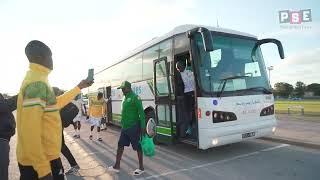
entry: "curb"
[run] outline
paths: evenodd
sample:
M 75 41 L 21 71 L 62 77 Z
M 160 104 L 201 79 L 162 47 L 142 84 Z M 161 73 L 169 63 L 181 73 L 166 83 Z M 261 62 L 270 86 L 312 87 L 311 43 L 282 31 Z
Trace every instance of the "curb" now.
M 268 137 L 263 137 L 258 139 L 260 139 L 270 141 L 282 143 L 293 145 L 299 146 L 306 147 L 314 149 L 316 149 L 320 150 L 320 144 L 318 144 L 307 142 L 301 142 L 300 140 L 294 139 L 283 138 L 281 137 L 270 136 Z

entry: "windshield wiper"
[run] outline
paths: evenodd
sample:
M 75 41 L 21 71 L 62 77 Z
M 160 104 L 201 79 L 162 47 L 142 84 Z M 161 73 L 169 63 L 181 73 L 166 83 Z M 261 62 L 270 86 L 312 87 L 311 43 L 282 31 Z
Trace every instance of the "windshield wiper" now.
M 272 91 L 264 87 L 254 87 L 246 89 L 247 90 L 257 91 L 261 91 L 265 94 L 272 94 Z
M 227 80 L 235 79 L 247 77 L 249 76 L 239 75 L 241 76 L 233 76 L 221 79 L 219 80 L 224 83 L 223 84 L 221 91 L 217 94 L 217 97 L 221 97 L 221 96 L 224 91 L 226 84 Z

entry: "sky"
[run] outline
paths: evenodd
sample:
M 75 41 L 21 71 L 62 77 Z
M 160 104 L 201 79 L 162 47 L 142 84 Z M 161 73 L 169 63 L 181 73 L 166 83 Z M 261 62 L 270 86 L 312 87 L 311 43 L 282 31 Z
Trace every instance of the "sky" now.
M 267 1 L 245 0 L 238 1 L 224 0 L 131 0 L 89 0 L 30 0 L 26 1 L 20 0 L 0 0 L 0 56 L 1 60 L 0 73 L 0 92 L 14 94 L 18 92 L 22 81 L 28 68 L 28 61 L 24 53 L 24 48 L 29 41 L 37 39 L 46 43 L 53 51 L 54 69 L 50 74 L 49 79 L 52 86 L 57 86 L 63 89 L 70 89 L 77 85 L 80 80 L 85 78 L 89 68 L 95 68 L 96 72 L 119 60 L 124 54 L 155 37 L 163 35 L 178 26 L 184 24 L 198 24 L 212 26 L 216 26 L 218 21 L 220 27 L 241 31 L 256 35 L 259 39 L 264 38 L 277 38 L 282 42 L 286 58 L 281 60 L 277 52 L 277 48 L 273 45 L 262 45 L 266 66 L 273 66 L 275 70 L 271 71 L 271 84 L 282 81 L 293 84 L 297 81 L 302 81 L 307 84 L 314 83 L 320 83 L 320 40 L 320 1 L 314 0 L 297 0 Z M 311 9 L 312 22 L 301 24 L 307 29 L 290 29 L 282 27 L 279 22 L 278 12 L 284 10 L 293 10 L 298 11 L 303 9 Z M 293 26 L 286 23 L 287 27 Z

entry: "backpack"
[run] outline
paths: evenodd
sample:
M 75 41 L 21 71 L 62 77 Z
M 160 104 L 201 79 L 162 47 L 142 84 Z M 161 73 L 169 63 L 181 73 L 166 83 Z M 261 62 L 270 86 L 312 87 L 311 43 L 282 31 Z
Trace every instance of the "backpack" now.
M 60 114 L 62 122 L 64 128 L 68 127 L 71 124 L 73 124 L 73 120 L 77 115 L 79 112 L 79 110 L 76 105 L 70 102 L 70 103 L 65 106 L 60 110 Z

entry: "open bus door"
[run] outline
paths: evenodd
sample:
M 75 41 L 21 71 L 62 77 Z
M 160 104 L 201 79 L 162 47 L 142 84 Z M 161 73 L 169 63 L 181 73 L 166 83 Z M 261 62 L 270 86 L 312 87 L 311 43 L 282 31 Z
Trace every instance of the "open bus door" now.
M 156 141 L 162 143 L 171 143 L 173 142 L 174 132 L 172 118 L 172 113 L 171 94 L 172 92 L 170 83 L 169 78 L 169 72 L 167 59 L 168 58 L 164 57 L 159 59 L 154 60 L 153 64 L 154 66 L 154 90 L 156 109 L 155 108 L 156 114 L 156 125 L 157 123 L 156 130 Z

